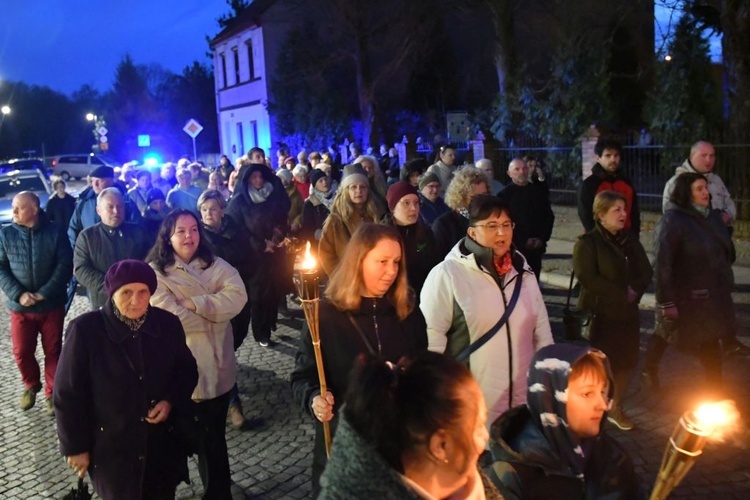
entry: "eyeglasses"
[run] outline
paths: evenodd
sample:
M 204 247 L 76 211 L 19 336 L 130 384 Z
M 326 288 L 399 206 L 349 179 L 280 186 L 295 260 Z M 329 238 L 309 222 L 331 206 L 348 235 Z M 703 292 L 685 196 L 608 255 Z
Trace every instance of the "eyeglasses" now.
M 500 223 L 496 223 L 492 222 L 493 223 L 481 224 L 476 224 L 471 227 L 481 227 L 486 229 L 492 232 L 498 232 L 502 233 L 510 231 L 515 228 L 515 223 L 511 222 Z

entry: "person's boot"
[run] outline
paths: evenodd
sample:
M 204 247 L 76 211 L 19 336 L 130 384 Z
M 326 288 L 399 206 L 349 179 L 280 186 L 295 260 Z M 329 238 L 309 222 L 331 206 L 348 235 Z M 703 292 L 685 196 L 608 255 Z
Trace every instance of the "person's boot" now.
M 20 407 L 23 411 L 27 411 L 35 405 L 36 399 L 36 394 L 41 391 L 42 386 L 40 382 L 38 384 L 30 388 L 25 389 L 22 394 L 20 401 Z
M 241 429 L 244 425 L 246 420 L 243 413 L 242 408 L 238 405 L 231 405 L 229 408 L 229 414 L 230 418 L 231 426 L 236 429 Z
M 626 431 L 632 430 L 635 426 L 632 420 L 627 416 L 622 408 L 619 404 L 613 404 L 612 409 L 609 413 L 607 418 L 609 422 L 616 426 L 621 430 Z

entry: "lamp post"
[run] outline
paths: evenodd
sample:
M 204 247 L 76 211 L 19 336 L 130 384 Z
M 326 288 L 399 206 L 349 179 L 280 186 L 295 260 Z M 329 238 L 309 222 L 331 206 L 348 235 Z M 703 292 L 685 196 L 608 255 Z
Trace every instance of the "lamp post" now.
M 6 116 L 10 114 L 11 114 L 11 107 L 6 104 L 7 105 L 2 105 L 0 108 L 0 130 L 1 132 Z

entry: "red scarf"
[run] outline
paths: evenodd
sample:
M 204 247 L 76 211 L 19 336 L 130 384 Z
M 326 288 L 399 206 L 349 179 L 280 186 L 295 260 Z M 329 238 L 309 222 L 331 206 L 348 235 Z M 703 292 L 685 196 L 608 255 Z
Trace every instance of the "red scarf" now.
M 513 267 L 510 252 L 506 252 L 503 256 L 498 258 L 493 256 L 493 264 L 498 274 L 501 276 L 510 272 Z

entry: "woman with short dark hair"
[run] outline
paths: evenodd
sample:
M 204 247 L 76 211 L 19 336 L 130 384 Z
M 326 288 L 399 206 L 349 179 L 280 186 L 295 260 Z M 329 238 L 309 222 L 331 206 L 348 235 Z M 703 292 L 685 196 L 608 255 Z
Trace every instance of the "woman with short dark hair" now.
M 472 199 L 468 212 L 469 227 L 464 238 L 459 241 L 444 260 L 432 269 L 423 285 L 420 307 L 426 319 L 429 350 L 456 356 L 485 335 L 490 335 L 489 340 L 466 358 L 474 375 L 483 391 L 491 421 L 509 408 L 526 402 L 526 371 L 532 356 L 540 348 L 553 342 L 545 303 L 533 272 L 521 253 L 512 246 L 514 225 L 505 202 L 491 195 L 477 195 Z M 499 322 L 510 305 L 517 288 L 517 301 L 503 324 Z
M 658 390 L 658 364 L 669 342 L 679 349 L 697 354 L 710 390 L 719 390 L 722 382 L 722 355 L 719 340 L 733 336 L 735 314 L 731 294 L 734 282 L 732 267 L 735 258 L 734 247 L 727 227 L 722 220 L 720 211 L 711 209 L 707 181 L 703 175 L 695 173 L 683 173 L 676 177 L 675 187 L 664 215 L 657 228 L 655 250 L 656 299 L 658 304 L 656 311 L 657 326 L 648 349 L 644 374 L 647 384 Z

